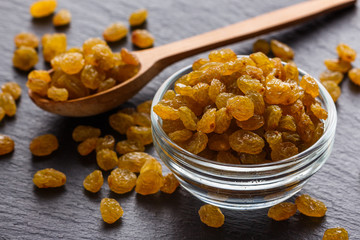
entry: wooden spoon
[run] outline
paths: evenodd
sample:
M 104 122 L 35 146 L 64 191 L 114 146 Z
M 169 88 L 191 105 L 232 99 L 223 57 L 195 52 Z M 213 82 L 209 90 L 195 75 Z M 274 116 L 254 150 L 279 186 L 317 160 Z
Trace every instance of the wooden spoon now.
M 95 115 L 113 109 L 129 99 L 134 95 L 147 83 L 163 69 L 167 66 L 182 59 L 199 53 L 205 51 L 270 32 L 276 30 L 300 23 L 320 15 L 346 7 L 354 4 L 357 0 L 314 0 L 307 1 L 268 13 L 222 28 L 182 40 L 158 47 L 136 52 L 141 64 L 141 68 L 137 75 L 112 88 L 102 92 L 81 98 L 69 100 L 64 102 L 57 102 L 43 98 L 29 90 L 29 95 L 35 104 L 46 111 L 65 116 L 79 117 Z

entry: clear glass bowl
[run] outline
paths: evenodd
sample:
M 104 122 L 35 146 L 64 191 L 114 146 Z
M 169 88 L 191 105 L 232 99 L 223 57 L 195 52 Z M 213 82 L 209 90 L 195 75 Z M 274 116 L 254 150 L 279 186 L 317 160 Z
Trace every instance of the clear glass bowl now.
M 318 81 L 320 92 L 319 100 L 324 108 L 328 111 L 328 118 L 324 122 L 324 134 L 314 145 L 302 152 L 290 158 L 275 162 L 265 164 L 249 165 L 240 165 L 220 163 L 197 156 L 183 149 L 173 142 L 162 129 L 161 124 L 161 119 L 152 111 L 151 116 L 154 145 L 159 156 L 164 163 L 174 174 L 180 182 L 183 188 L 204 202 L 224 208 L 232 209 L 245 210 L 257 209 L 269 207 L 278 203 L 282 202 L 300 191 L 309 178 L 320 169 L 330 155 L 333 147 L 337 120 L 337 115 L 335 106 L 331 97 L 324 87 Z M 159 102 L 167 90 L 173 89 L 175 81 L 192 70 L 191 66 L 187 66 L 174 74 L 165 81 L 157 92 L 153 100 L 153 106 Z M 300 77 L 307 73 L 299 69 Z

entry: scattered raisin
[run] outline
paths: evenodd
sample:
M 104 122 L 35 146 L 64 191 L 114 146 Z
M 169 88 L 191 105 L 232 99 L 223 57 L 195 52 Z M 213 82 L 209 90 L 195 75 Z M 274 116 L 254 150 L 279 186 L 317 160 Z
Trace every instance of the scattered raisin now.
M 52 168 L 45 168 L 47 169 L 40 170 L 35 173 L 33 179 L 33 183 L 39 188 L 52 188 L 59 187 L 63 186 L 66 182 L 66 177 L 63 173 Z
M 304 194 L 304 195 L 299 196 L 295 199 L 295 203 L 299 211 L 303 214 L 307 216 L 314 217 L 323 217 L 325 214 L 327 210 L 327 209 L 324 203 L 319 200 L 313 198 L 308 195 Z
M 104 198 L 101 200 L 100 207 L 100 211 L 103 219 L 105 223 L 111 224 L 115 222 L 120 218 L 121 218 L 124 212 L 120 205 L 115 199 L 109 198 Z
M 222 226 L 224 224 L 225 218 L 221 211 L 218 207 L 209 204 L 205 204 L 207 205 L 203 205 L 199 210 L 198 213 L 202 222 L 208 226 L 211 227 L 218 228 Z
M 79 142 L 83 141 L 89 138 L 96 138 L 100 136 L 101 134 L 101 130 L 97 128 L 90 126 L 79 125 L 73 130 L 72 137 L 74 141 Z
M 36 156 L 45 156 L 49 155 L 54 151 L 58 149 L 59 145 L 57 138 L 52 134 L 47 134 L 36 137 L 32 140 L 29 147 L 32 154 Z
M 84 179 L 83 184 L 84 188 L 88 191 L 95 193 L 99 191 L 100 191 L 104 181 L 102 173 L 100 170 L 96 170 L 91 173 Z
M 179 181 L 176 178 L 173 173 L 170 173 L 166 175 L 164 179 L 164 185 L 159 189 L 163 192 L 166 193 L 171 194 L 176 190 L 179 185 Z
M 277 221 L 281 221 L 289 219 L 292 216 L 297 212 L 297 208 L 295 204 L 287 202 L 282 202 L 284 203 L 280 203 L 272 207 L 268 210 L 268 217 L 273 219 Z
M 121 194 L 131 191 L 135 186 L 137 178 L 135 174 L 129 170 L 125 169 L 115 168 L 111 173 L 108 178 L 108 182 L 110 190 L 116 193 Z
M 57 27 L 60 26 L 62 26 L 70 24 L 71 20 L 71 14 L 69 10 L 65 9 L 62 9 L 54 15 L 53 20 L 53 25 Z
M 0 134 L 0 156 L 3 155 L 7 154 L 13 151 L 15 146 L 15 145 L 14 141 L 10 137 L 6 135 Z

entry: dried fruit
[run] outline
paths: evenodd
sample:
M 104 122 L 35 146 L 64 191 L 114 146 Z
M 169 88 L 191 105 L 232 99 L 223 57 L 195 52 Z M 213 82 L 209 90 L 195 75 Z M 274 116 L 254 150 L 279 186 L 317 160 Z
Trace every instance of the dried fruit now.
M 137 113 L 133 113 L 132 116 L 134 120 L 134 124 L 137 125 L 147 127 L 151 127 L 151 120 L 150 115 L 146 113 L 143 113 L 139 112 L 141 113 L 135 112 Z
M 225 49 L 215 50 L 211 52 L 210 52 L 209 56 L 209 60 L 212 62 L 225 62 L 232 61 L 237 59 L 237 56 L 231 49 L 227 48 Z
M 116 150 L 120 155 L 132 152 L 141 152 L 145 151 L 145 147 L 144 146 L 141 142 L 134 140 L 125 140 L 118 142 L 116 145 Z
M 109 198 L 104 198 L 101 200 L 100 207 L 100 211 L 103 219 L 105 223 L 111 224 L 117 221 L 123 214 L 124 213 L 123 210 L 120 205 L 115 199 Z
M 127 129 L 126 135 L 129 140 L 134 140 L 140 142 L 144 145 L 147 145 L 152 143 L 153 141 L 152 136 L 152 132 L 150 127 L 149 127 L 132 126 Z
M 117 166 L 118 159 L 115 151 L 108 149 L 102 149 L 98 151 L 97 152 L 96 158 L 98 166 L 105 171 L 111 170 Z
M 308 75 L 304 75 L 301 80 L 300 82 L 300 86 L 304 89 L 306 93 L 310 94 L 313 98 L 316 98 L 319 94 L 319 88 L 317 84 L 315 79 Z
M 148 159 L 152 159 L 155 160 L 155 158 L 148 154 L 144 152 L 131 152 L 125 154 L 118 159 L 118 167 L 121 169 L 126 169 L 132 172 L 138 173 L 141 169 L 144 164 Z
M 147 100 L 149 101 L 146 101 L 142 103 L 137 106 L 137 110 L 139 113 L 143 113 L 150 114 L 151 112 L 151 110 L 152 100 Z
M 126 134 L 127 131 L 131 126 L 135 125 L 134 118 L 133 116 L 124 113 L 119 112 L 115 114 L 114 114 L 109 117 L 109 123 L 112 128 L 117 131 L 121 134 Z
M 97 92 L 101 92 L 109 89 L 115 86 L 116 84 L 116 80 L 113 79 L 113 78 L 109 78 L 99 84 L 99 86 L 97 90 Z
M 340 88 L 335 82 L 331 81 L 326 81 L 322 82 L 323 85 L 329 93 L 334 101 L 335 102 L 337 101 L 341 94 L 341 90 Z
M 338 54 L 340 59 L 347 62 L 351 62 L 355 61 L 356 55 L 356 51 L 349 46 L 343 43 L 340 43 L 336 48 L 336 50 Z
M 357 85 L 360 85 L 360 68 L 354 68 L 350 70 L 348 74 L 349 77 L 351 81 Z
M 15 101 L 11 94 L 10 94 L 6 92 L 0 92 L 0 106 L 4 111 L 6 115 L 11 117 L 15 115 L 17 109 Z
M 52 134 L 47 134 L 36 137 L 32 140 L 29 147 L 32 154 L 36 156 L 45 156 L 49 155 L 54 151 L 58 149 L 59 145 L 57 138 Z
M 273 219 L 277 221 L 281 221 L 289 219 L 292 216 L 296 213 L 297 209 L 296 205 L 292 203 L 287 202 L 283 202 L 271 207 L 268 211 L 268 217 Z
M 251 99 L 245 96 L 235 96 L 237 97 L 230 98 L 227 102 L 226 109 L 230 112 L 233 117 L 240 121 L 244 121 L 249 119 L 250 118 L 254 115 L 254 104 L 251 100 Z
M 18 48 L 22 46 L 33 48 L 37 48 L 39 44 L 39 40 L 37 36 L 35 34 L 26 32 L 22 32 L 18 34 L 14 37 L 14 42 L 17 48 Z
M 192 68 L 195 72 L 195 70 L 199 70 L 201 67 L 210 62 L 208 59 L 204 58 L 201 58 L 197 60 L 193 63 Z
M 84 156 L 88 155 L 93 151 L 95 150 L 97 144 L 98 138 L 94 137 L 90 138 L 88 138 L 78 145 L 77 149 L 80 155 Z
M 6 135 L 0 134 L 0 156 L 3 155 L 7 154 L 13 151 L 15 146 L 15 145 L 14 141 L 10 137 Z
M 103 149 L 115 150 L 114 149 L 115 144 L 115 140 L 113 136 L 111 135 L 107 135 L 101 138 L 98 138 L 96 145 L 96 152 L 98 152 Z
M 99 191 L 100 191 L 104 181 L 102 173 L 100 170 L 96 170 L 91 173 L 84 179 L 83 184 L 84 188 L 88 191 L 95 193 Z
M 15 82 L 8 82 L 2 85 L 1 84 L 1 89 L 4 93 L 8 93 L 12 96 L 14 100 L 17 100 L 21 95 L 21 91 L 22 93 L 21 87 Z
M 73 52 L 69 53 L 64 53 L 61 58 L 60 66 L 62 71 L 68 74 L 74 74 L 78 73 L 83 69 L 85 62 L 82 54 L 80 53 Z
M 31 4 L 30 9 L 30 14 L 33 16 L 31 17 L 38 18 L 45 17 L 51 14 L 55 11 L 57 5 L 57 1 L 55 0 L 39 0 Z
M 71 20 L 71 14 L 69 10 L 65 9 L 62 9 L 54 15 L 53 20 L 53 25 L 57 27 L 60 26 L 62 26 L 70 24 Z
M 210 150 L 219 151 L 226 151 L 230 149 L 229 138 L 230 137 L 226 134 L 225 134 L 217 135 L 219 134 L 215 134 L 211 136 L 208 141 L 208 147 Z
M 251 78 L 249 75 L 242 75 L 237 81 L 237 85 L 242 92 L 246 94 L 250 91 L 254 91 L 258 92 L 262 94 L 264 93 L 265 89 L 263 85 L 259 80 Z
M 270 50 L 270 44 L 265 40 L 263 39 L 259 39 L 255 41 L 253 45 L 253 50 L 254 54 L 256 52 L 261 52 L 265 54 L 265 55 L 269 54 Z
M 294 57 L 294 51 L 287 45 L 283 43 L 276 40 L 271 40 L 270 46 L 273 53 L 276 57 L 278 57 L 284 61 L 292 60 Z
M 191 131 L 187 129 L 183 129 L 181 130 L 175 131 L 168 134 L 170 139 L 175 142 L 179 143 L 180 142 L 184 142 L 188 140 L 192 137 L 193 134 L 192 131 Z
M 282 115 L 278 124 L 278 126 L 279 130 L 286 131 L 288 131 L 295 132 L 297 127 L 294 117 L 293 117 L 289 115 Z
M 218 228 L 222 226 L 224 224 L 225 218 L 221 211 L 218 207 L 209 204 L 205 204 L 207 205 L 203 205 L 199 210 L 198 213 L 202 222 L 208 226 L 211 227 Z
M 136 66 L 140 64 L 139 60 L 136 55 L 124 48 L 122 48 L 121 51 L 121 56 L 123 61 L 127 64 L 134 65 Z
M 111 173 L 108 178 L 108 182 L 110 190 L 116 193 L 121 194 L 126 193 L 132 190 L 135 186 L 137 178 L 135 174 L 129 170 L 125 169 L 115 168 Z
M 299 97 L 299 89 L 297 83 L 291 82 L 284 82 L 279 79 L 275 78 L 273 75 L 269 75 L 266 80 L 265 92 L 264 97 L 265 102 L 269 104 L 276 104 L 289 105 L 295 102 Z
M 298 154 L 298 149 L 295 144 L 294 144 L 290 142 L 281 142 L 281 143 L 274 145 L 273 145 L 271 153 L 271 158 L 273 161 L 277 161 L 285 159 L 293 156 L 297 154 Z
M 160 189 L 161 191 L 165 193 L 172 194 L 177 188 L 180 185 L 178 180 L 176 178 L 173 173 L 170 173 L 166 175 L 164 179 L 164 184 Z
M 68 100 L 69 94 L 66 88 L 58 88 L 53 86 L 49 88 L 48 87 L 47 94 L 48 98 L 53 100 L 56 101 L 64 101 Z
M 319 78 L 321 82 L 328 81 L 333 81 L 337 84 L 341 83 L 344 77 L 343 73 L 335 71 L 326 70 L 320 74 Z M 351 80 L 350 74 L 352 70 L 350 70 L 349 75 L 349 76 Z
M 145 21 L 147 17 L 148 13 L 146 9 L 141 9 L 137 10 L 132 13 L 131 14 L 129 18 L 129 24 L 132 26 L 136 26 L 140 25 L 145 22 Z
M 63 186 L 66 182 L 66 177 L 63 173 L 52 168 L 45 168 L 47 169 L 40 170 L 35 173 L 33 179 L 33 183 L 39 188 L 52 188 L 59 187 Z
M 265 120 L 265 129 L 269 130 L 271 129 L 275 129 L 278 127 L 280 120 L 282 116 L 282 109 L 277 105 L 269 105 L 266 109 L 264 114 Z
M 318 103 L 314 103 L 312 104 L 311 104 L 310 108 L 313 114 L 319 119 L 327 119 L 328 115 L 327 111 L 321 107 L 322 106 Z
M 43 50 L 43 54 L 45 61 L 49 62 L 56 56 L 65 52 L 66 52 L 67 43 L 67 39 L 65 34 L 63 33 L 55 33 L 53 34 L 47 34 L 43 36 L 42 40 Z
M 260 153 L 265 145 L 264 140 L 258 135 L 250 131 L 238 130 L 231 134 L 229 138 L 229 142 L 232 149 L 238 152 L 240 152 L 252 154 L 256 154 Z
M 244 130 L 256 130 L 262 127 L 264 124 L 265 123 L 264 118 L 262 115 L 254 115 L 254 116 L 245 121 L 236 121 L 237 126 Z
M 338 227 L 336 228 L 331 228 L 326 230 L 322 239 L 323 240 L 349 240 L 348 233 L 344 228 Z
M 201 132 L 197 132 L 189 139 L 184 148 L 188 151 L 194 154 L 197 154 L 204 150 L 206 147 L 208 142 L 208 138 L 206 134 Z
M 85 55 L 85 60 L 86 64 L 89 64 L 94 66 L 100 69 L 105 71 L 110 69 L 114 67 L 115 66 L 115 62 L 113 53 L 109 46 L 102 44 L 97 44 L 91 48 L 91 52 L 89 55 Z
M 83 55 L 86 56 L 91 54 L 92 52 L 92 48 L 96 45 L 100 44 L 107 45 L 105 41 L 99 38 L 91 38 L 87 39 L 83 44 L 82 47 L 83 51 Z
M 230 151 L 219 151 L 216 157 L 216 161 L 218 162 L 230 164 L 240 164 L 240 159 L 232 154 Z
M 325 214 L 327 210 L 327 209 L 324 203 L 319 200 L 313 198 L 308 195 L 304 194 L 304 195 L 299 196 L 295 199 L 295 203 L 299 211 L 303 214 L 307 216 L 314 217 L 323 217 Z
M 132 32 L 131 40 L 134 45 L 140 48 L 147 48 L 152 46 L 154 42 L 155 39 L 154 38 L 147 30 L 141 29 L 137 29 Z
M 178 109 L 176 109 L 170 106 L 164 105 L 159 103 L 153 107 L 153 111 L 163 119 L 170 120 L 175 120 L 179 118 L 179 113 Z
M 95 89 L 99 88 L 101 83 L 105 80 L 106 76 L 104 72 L 95 67 L 91 65 L 85 65 L 81 73 L 81 81 L 84 85 L 86 87 L 90 89 Z
M 152 158 L 148 159 L 147 159 L 143 166 L 141 168 L 140 173 L 136 182 L 136 184 L 135 191 L 140 194 L 145 195 L 153 194 L 159 191 L 162 186 L 163 186 L 164 182 L 164 178 L 162 174 L 162 169 L 161 165 L 156 159 Z
M 111 24 L 104 30 L 103 34 L 103 38 L 107 41 L 110 42 L 113 42 L 118 41 L 123 38 L 127 36 L 128 30 L 124 23 L 118 22 L 116 22 Z
M 15 51 L 12 59 L 14 67 L 24 71 L 27 71 L 34 67 L 38 61 L 38 57 L 37 53 L 34 49 L 34 48 L 23 46 L 22 46 L 15 50 Z
M 74 141 L 79 142 L 83 141 L 89 138 L 96 138 L 100 136 L 101 134 L 101 130 L 97 128 L 95 128 L 91 126 L 79 125 L 73 130 L 72 137 Z
M 215 128 L 216 108 L 210 108 L 212 109 L 208 109 L 203 115 L 202 118 L 198 121 L 197 126 L 197 131 L 200 131 L 204 133 L 210 133 L 214 131 L 215 129 Z
M 328 70 L 333 71 L 337 71 L 342 73 L 346 73 L 352 68 L 351 63 L 349 63 L 349 62 L 337 59 L 326 59 L 324 62 L 324 63 Z

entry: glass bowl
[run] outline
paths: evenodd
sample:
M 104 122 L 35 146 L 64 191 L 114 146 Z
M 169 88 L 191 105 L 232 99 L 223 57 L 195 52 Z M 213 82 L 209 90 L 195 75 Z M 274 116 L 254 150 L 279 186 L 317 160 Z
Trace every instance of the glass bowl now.
M 324 134 L 314 145 L 302 152 L 290 158 L 279 161 L 264 164 L 248 165 L 240 165 L 221 163 L 206 159 L 191 153 L 185 150 L 172 141 L 163 130 L 161 126 L 161 119 L 152 111 L 151 113 L 152 131 L 155 148 L 160 158 L 164 163 L 174 174 L 183 188 L 204 202 L 224 208 L 242 210 L 250 210 L 270 207 L 287 199 L 300 191 L 309 178 L 320 169 L 330 155 L 333 147 L 337 120 L 337 115 L 335 105 L 331 97 L 324 87 L 318 81 L 320 94 L 318 98 L 322 105 L 328 112 L 328 117 L 324 122 Z M 155 105 L 160 101 L 167 90 L 173 89 L 175 81 L 184 75 L 192 71 L 192 66 L 188 66 L 175 73 L 164 82 L 155 95 L 152 104 Z M 300 77 L 307 73 L 299 69 Z

